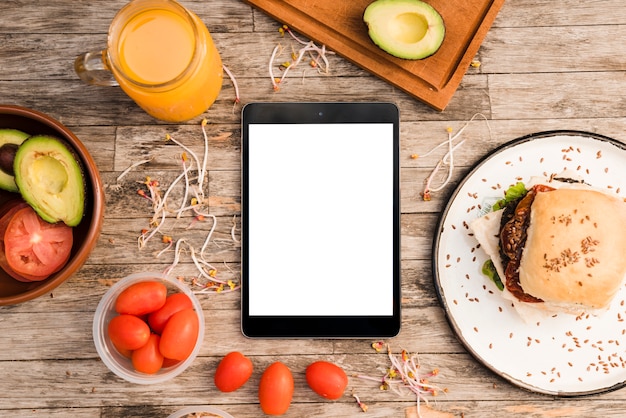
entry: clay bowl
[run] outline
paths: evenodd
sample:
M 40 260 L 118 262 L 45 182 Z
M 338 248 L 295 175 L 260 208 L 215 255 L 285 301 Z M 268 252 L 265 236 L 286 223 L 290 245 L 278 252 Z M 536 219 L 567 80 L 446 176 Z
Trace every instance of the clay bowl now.
M 71 277 L 84 263 L 95 246 L 100 233 L 104 215 L 104 194 L 100 175 L 94 160 L 80 140 L 66 127 L 56 120 L 40 112 L 19 106 L 7 105 L 0 105 L 0 129 L 8 128 L 17 129 L 31 135 L 41 134 L 55 136 L 69 143 L 83 164 L 86 187 L 86 205 L 84 217 L 78 226 L 73 228 L 73 245 L 70 257 L 67 263 L 61 270 L 42 281 L 25 283 L 15 280 L 0 268 L 0 305 L 12 305 L 28 301 L 50 292 Z M 19 198 L 19 194 L 0 190 L 0 213 L 5 203 L 13 199 Z

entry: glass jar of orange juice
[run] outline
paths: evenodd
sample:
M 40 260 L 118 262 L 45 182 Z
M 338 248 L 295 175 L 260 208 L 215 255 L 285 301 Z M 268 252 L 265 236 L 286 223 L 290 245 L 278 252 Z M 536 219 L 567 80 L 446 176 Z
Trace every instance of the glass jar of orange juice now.
M 223 69 L 220 56 L 207 28 L 198 17 L 173 0 L 133 0 L 121 9 L 114 18 L 109 29 L 107 50 L 84 53 L 76 59 L 75 69 L 80 78 L 90 85 L 117 85 L 143 109 L 152 116 L 163 121 L 180 122 L 194 118 L 208 109 L 216 99 L 222 87 Z

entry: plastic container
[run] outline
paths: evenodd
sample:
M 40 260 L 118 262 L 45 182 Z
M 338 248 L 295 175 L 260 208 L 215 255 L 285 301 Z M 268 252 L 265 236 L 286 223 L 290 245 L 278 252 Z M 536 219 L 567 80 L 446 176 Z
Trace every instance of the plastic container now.
M 206 413 L 208 417 L 234 418 L 233 416 L 217 408 L 209 406 L 190 406 L 182 409 L 168 416 L 167 418 L 176 418 L 199 417 L 203 417 L 202 413 Z
M 204 329 L 205 323 L 202 308 L 198 300 L 187 286 L 175 279 L 169 278 L 161 273 L 151 272 L 145 272 L 130 275 L 122 279 L 114 285 L 105 293 L 96 309 L 93 322 L 93 338 L 96 349 L 101 359 L 110 370 L 118 376 L 130 382 L 140 384 L 157 384 L 171 379 L 183 372 L 195 359 L 200 349 L 204 336 Z M 162 281 L 168 289 L 168 295 L 180 292 L 190 297 L 199 320 L 199 332 L 196 344 L 190 356 L 186 359 L 170 367 L 165 367 L 153 375 L 138 372 L 134 369 L 130 359 L 120 354 L 108 338 L 107 329 L 109 321 L 118 314 L 114 308 L 116 299 L 123 290 L 135 283 L 154 280 Z

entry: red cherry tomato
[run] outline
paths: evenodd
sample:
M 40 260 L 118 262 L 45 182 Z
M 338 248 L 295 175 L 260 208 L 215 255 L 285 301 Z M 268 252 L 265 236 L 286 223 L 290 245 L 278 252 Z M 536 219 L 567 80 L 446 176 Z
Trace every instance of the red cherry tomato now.
M 184 309 L 193 309 L 193 304 L 190 298 L 185 293 L 176 293 L 167 297 L 164 305 L 159 309 L 151 313 L 148 317 L 148 322 L 153 332 L 161 335 L 166 323 L 174 313 L 178 312 Z
M 282 415 L 288 410 L 293 396 L 294 388 L 294 382 L 292 374 L 289 368 L 284 364 L 280 362 L 276 362 L 267 367 L 260 379 L 258 395 L 261 408 L 266 415 Z
M 175 366 L 181 362 L 181 360 L 172 359 L 164 358 L 162 367 L 165 368 L 171 367 Z
M 167 295 L 167 288 L 163 283 L 155 281 L 146 281 L 133 284 L 120 293 L 116 300 L 115 309 L 119 314 L 129 314 L 139 316 L 151 313 L 161 308 L 165 303 Z
M 124 349 L 120 349 L 122 348 L 116 346 L 115 348 L 116 348 L 119 353 L 120 354 L 124 357 L 131 359 L 132 357 L 133 350 Z
M 108 325 L 108 335 L 113 345 L 121 350 L 135 350 L 146 344 L 151 334 L 149 327 L 143 320 L 133 315 L 127 315 L 123 314 L 112 318 Z
M 339 399 L 343 394 L 348 383 L 348 379 L 346 374 L 342 368 L 332 363 L 324 361 L 317 361 L 308 366 L 305 374 L 307 383 L 311 389 L 319 395 L 327 399 L 334 400 Z
M 4 236 L 5 257 L 10 268 L 17 273 L 29 277 L 38 276 L 42 279 L 61 269 L 69 258 L 73 243 L 73 229 L 62 222 L 51 224 L 41 219 L 31 207 L 27 206 L 20 209 L 14 213 L 7 226 Z
M 231 392 L 243 386 L 251 376 L 253 371 L 253 365 L 250 359 L 239 352 L 230 352 L 219 362 L 214 378 L 215 385 L 221 392 Z
M 162 367 L 164 358 L 159 350 L 160 336 L 156 334 L 151 334 L 146 344 L 132 352 L 131 359 L 133 366 L 136 371 L 148 374 L 153 374 L 159 371 Z
M 170 317 L 165 326 L 162 333 L 159 348 L 164 357 L 175 360 L 185 360 L 192 353 L 197 341 L 199 332 L 199 321 L 195 310 L 191 309 L 183 309 Z

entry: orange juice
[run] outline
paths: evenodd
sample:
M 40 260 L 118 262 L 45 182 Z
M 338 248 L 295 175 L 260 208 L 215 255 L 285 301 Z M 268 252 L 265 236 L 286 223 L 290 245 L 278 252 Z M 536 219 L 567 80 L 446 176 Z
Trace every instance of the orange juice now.
M 174 79 L 184 72 L 191 61 L 194 52 L 195 38 L 193 28 L 188 25 L 183 18 L 169 11 L 156 9 L 147 11 L 136 16 L 123 28 L 119 38 L 118 45 L 121 69 L 132 79 L 143 84 L 161 84 Z
M 177 122 L 188 120 L 199 115 L 211 106 L 221 90 L 223 74 L 221 58 L 206 27 L 197 16 L 173 2 L 167 3 L 173 3 L 183 11 L 173 7 L 160 7 L 146 8 L 127 16 L 122 15 L 123 22 L 116 26 L 118 30 L 111 30 L 109 39 L 110 47 L 108 51 L 109 65 L 121 87 L 141 108 L 154 117 L 162 120 Z

